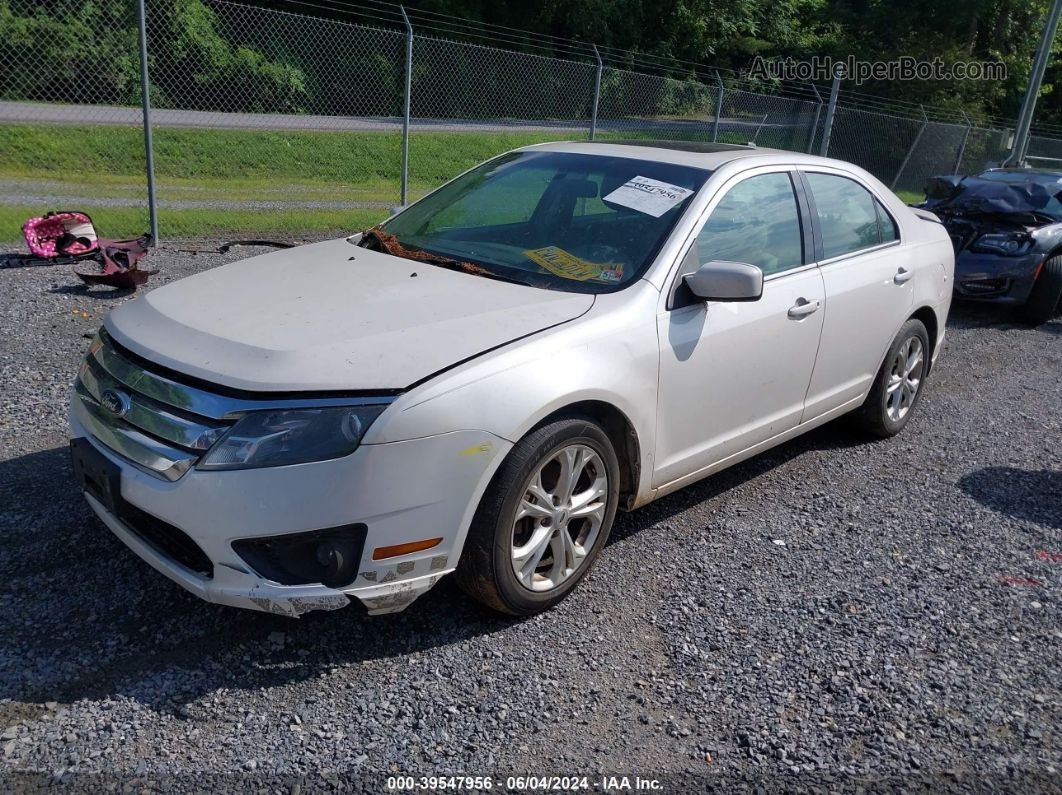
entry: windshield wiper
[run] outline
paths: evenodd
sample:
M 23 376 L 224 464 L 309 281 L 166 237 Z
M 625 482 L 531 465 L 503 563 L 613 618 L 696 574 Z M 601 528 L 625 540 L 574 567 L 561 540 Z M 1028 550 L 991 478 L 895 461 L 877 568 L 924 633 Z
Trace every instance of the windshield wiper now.
M 399 241 L 396 236 L 386 232 L 381 227 L 374 227 L 363 233 L 359 246 L 398 257 L 418 261 L 461 272 L 516 284 L 527 285 L 523 281 L 498 274 L 475 263 L 459 260 L 422 249 L 406 246 Z

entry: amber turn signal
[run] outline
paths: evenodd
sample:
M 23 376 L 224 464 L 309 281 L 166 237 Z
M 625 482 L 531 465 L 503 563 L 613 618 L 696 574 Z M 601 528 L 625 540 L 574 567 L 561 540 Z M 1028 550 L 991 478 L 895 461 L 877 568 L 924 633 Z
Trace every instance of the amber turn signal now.
M 425 550 L 430 549 L 441 543 L 442 537 L 438 538 L 428 539 L 389 546 L 379 547 L 373 550 L 372 560 L 380 560 L 408 554 Z

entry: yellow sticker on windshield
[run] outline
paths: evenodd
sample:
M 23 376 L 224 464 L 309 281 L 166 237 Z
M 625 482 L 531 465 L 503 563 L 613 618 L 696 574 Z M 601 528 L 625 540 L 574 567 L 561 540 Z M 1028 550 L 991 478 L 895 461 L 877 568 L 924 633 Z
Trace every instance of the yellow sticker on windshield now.
M 623 266 L 619 264 L 599 264 L 584 260 L 556 246 L 550 246 L 542 248 L 524 251 L 525 256 L 552 273 L 570 280 L 583 281 L 594 279 L 615 282 L 622 280 Z

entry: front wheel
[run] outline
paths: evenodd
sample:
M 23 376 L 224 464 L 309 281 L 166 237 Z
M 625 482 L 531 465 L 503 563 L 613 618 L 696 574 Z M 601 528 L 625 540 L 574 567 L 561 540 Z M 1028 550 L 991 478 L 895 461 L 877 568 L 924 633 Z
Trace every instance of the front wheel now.
M 1040 325 L 1049 321 L 1058 311 L 1062 297 L 1062 257 L 1053 257 L 1044 263 L 1031 292 L 1028 300 L 1022 309 L 1022 313 L 1026 321 L 1033 325 Z
M 890 437 L 899 433 L 908 422 L 920 398 L 929 364 L 930 347 L 928 333 L 923 323 L 916 319 L 910 319 L 903 326 L 895 338 L 880 368 L 873 385 L 863 405 L 854 415 L 858 424 L 868 432 L 881 437 Z
M 602 429 L 589 420 L 574 418 L 555 421 L 532 432 L 515 446 L 493 479 L 473 519 L 456 574 L 458 584 L 473 597 L 503 613 L 525 616 L 546 610 L 567 596 L 589 571 L 608 538 L 617 507 L 619 492 L 619 463 L 612 443 Z

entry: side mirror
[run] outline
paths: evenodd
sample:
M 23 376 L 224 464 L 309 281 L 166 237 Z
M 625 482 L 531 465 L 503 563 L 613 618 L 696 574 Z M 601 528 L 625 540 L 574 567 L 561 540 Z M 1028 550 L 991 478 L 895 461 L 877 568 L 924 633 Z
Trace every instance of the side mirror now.
M 723 261 L 710 261 L 694 272 L 683 277 L 683 281 L 693 295 L 702 300 L 735 302 L 759 300 L 762 296 L 763 274 L 760 268 L 749 264 Z

